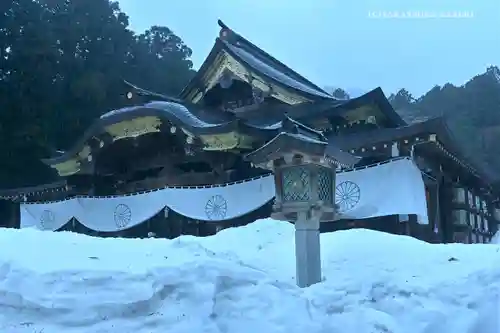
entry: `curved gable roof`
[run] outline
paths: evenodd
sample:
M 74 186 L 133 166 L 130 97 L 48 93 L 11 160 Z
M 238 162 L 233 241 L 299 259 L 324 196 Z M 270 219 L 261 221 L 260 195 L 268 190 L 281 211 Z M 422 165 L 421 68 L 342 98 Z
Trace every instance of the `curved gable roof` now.
M 226 52 L 234 58 L 244 66 L 256 73 L 263 76 L 278 85 L 314 100 L 320 99 L 337 100 L 337 99 L 301 75 L 291 69 L 243 37 L 227 27 L 223 22 L 219 20 L 219 24 L 221 27 L 221 32 L 212 49 L 195 76 L 181 92 L 180 97 L 185 98 L 193 89 L 202 88 L 198 86 L 203 77 L 221 52 Z
M 338 100 L 335 102 L 329 102 L 317 103 L 315 106 L 311 105 L 309 112 L 293 116 L 300 120 L 313 118 L 320 116 L 326 117 L 334 115 L 341 116 L 350 110 L 354 110 L 363 106 L 372 104 L 378 106 L 380 110 L 387 119 L 389 127 L 395 127 L 406 126 L 407 124 L 399 114 L 394 109 L 388 100 L 380 87 L 378 87 L 358 97 L 346 100 Z
M 231 31 L 236 38 L 233 39 L 238 45 L 241 48 L 245 50 L 261 61 L 265 63 L 296 81 L 301 83 L 313 89 L 323 93 L 328 94 L 327 92 L 309 80 L 286 65 L 275 58 L 271 55 L 231 29 L 219 19 L 217 24 L 223 29 Z

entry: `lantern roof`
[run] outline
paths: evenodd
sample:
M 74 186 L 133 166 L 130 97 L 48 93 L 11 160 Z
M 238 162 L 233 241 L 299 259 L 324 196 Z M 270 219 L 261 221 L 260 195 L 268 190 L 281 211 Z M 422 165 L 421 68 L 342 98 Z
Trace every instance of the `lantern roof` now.
M 267 143 L 254 151 L 246 155 L 245 159 L 255 164 L 260 165 L 266 164 L 271 161 L 279 159 L 287 155 L 298 155 L 307 156 L 332 164 L 344 166 L 352 166 L 359 162 L 360 158 L 341 150 L 335 146 L 334 142 L 329 142 L 322 133 L 308 127 L 293 119 L 286 117 L 282 122 L 282 131 Z

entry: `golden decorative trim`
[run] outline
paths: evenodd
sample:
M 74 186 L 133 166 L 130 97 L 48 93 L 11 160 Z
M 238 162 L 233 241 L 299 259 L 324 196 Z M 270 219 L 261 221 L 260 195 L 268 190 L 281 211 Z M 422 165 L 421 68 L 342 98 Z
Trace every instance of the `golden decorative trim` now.
M 114 124 L 107 126 L 104 130 L 112 136 L 114 141 L 116 141 L 125 138 L 137 137 L 149 133 L 156 132 L 160 131 L 161 120 L 157 117 L 151 116 L 146 116 L 124 121 Z
M 343 117 L 348 121 L 348 125 L 343 127 L 350 127 L 358 125 L 362 123 L 380 125 L 379 122 L 384 118 L 383 114 L 378 106 L 374 104 L 368 104 L 347 112 Z
M 212 135 L 201 135 L 200 137 L 205 146 L 203 150 L 210 151 L 220 151 L 233 149 L 237 147 L 239 143 L 239 135 L 233 131 L 229 133 L 220 134 Z
M 80 171 L 81 163 L 76 158 L 57 164 L 53 165 L 52 167 L 57 170 L 58 174 L 63 177 L 72 175 L 77 173 Z
M 79 159 L 87 159 L 91 152 L 91 150 L 90 146 L 86 145 L 85 145 L 79 153 L 77 154 Z
M 252 149 L 252 143 L 255 142 L 256 139 L 253 137 L 246 135 L 238 134 L 239 142 L 237 148 L 244 149 Z

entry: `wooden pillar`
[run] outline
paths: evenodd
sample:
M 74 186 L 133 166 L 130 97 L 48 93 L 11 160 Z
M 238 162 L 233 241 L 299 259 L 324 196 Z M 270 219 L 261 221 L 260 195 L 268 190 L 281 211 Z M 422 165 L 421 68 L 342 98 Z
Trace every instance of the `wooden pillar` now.
M 9 202 L 9 206 L 8 212 L 9 210 L 9 215 L 7 225 L 8 226 L 6 227 L 19 229 L 20 227 L 20 202 L 14 200 Z
M 398 229 L 401 230 L 401 224 L 403 224 L 403 229 L 405 229 L 401 231 L 402 234 L 410 236 L 409 220 L 409 216 L 407 215 L 397 215 L 395 218 L 395 223 L 397 223 L 399 227 Z M 393 158 L 398 157 L 400 156 L 400 152 L 399 143 L 397 142 L 393 142 L 391 148 L 391 157 Z
M 409 220 L 409 215 L 401 215 L 401 214 L 396 216 L 396 223 L 398 223 L 400 232 L 400 234 L 409 236 L 410 235 Z
M 171 213 L 168 207 L 167 206 L 163 208 L 163 213 L 160 219 L 162 228 L 161 227 L 162 232 L 161 233 L 162 237 L 165 237 L 169 239 L 172 239 L 173 232 L 172 231 L 173 228 L 172 223 L 176 217 L 178 217 L 177 213 L 176 215 L 172 214 Z
M 453 242 L 454 238 L 454 227 L 452 217 L 452 183 L 444 177 L 440 176 L 438 180 L 438 203 L 439 211 L 438 209 L 439 224 L 442 230 L 442 234 L 441 238 L 444 243 L 449 243 Z
M 442 183 L 438 180 L 436 180 L 435 193 L 435 194 L 434 198 L 436 207 L 435 210 L 435 215 L 434 219 L 437 227 L 439 243 L 447 243 L 447 237 L 445 233 L 444 222 L 441 215 L 442 215 L 442 209 L 443 211 L 442 203 L 440 199 L 440 194 Z M 452 213 L 450 211 L 450 218 L 451 220 L 451 215 Z
M 89 196 L 93 196 L 96 195 L 96 189 L 97 175 L 96 177 L 95 173 L 92 173 L 90 177 L 90 188 L 88 194 Z
M 474 222 L 471 218 L 470 208 L 471 208 L 472 203 L 470 199 L 471 197 L 469 192 L 470 190 L 468 187 L 465 191 L 465 202 L 468 209 L 466 211 L 467 231 L 467 242 L 470 243 L 474 243 L 472 232 L 472 227 L 474 223 Z
M 391 147 L 391 157 L 396 157 L 400 156 L 400 151 L 398 142 L 394 142 Z
M 444 243 L 445 241 L 443 233 L 443 227 L 441 223 L 441 217 L 440 219 L 441 210 L 439 196 L 440 184 L 438 180 L 434 181 L 430 181 L 427 186 L 426 191 L 428 191 L 428 195 L 426 199 L 428 200 L 428 209 L 429 221 L 434 242 L 440 243 Z
M 473 229 L 475 230 L 474 234 L 474 242 L 477 243 L 483 243 L 482 239 L 480 222 L 480 216 L 476 213 L 472 213 L 473 215 L 474 225 Z M 477 210 L 478 209 L 477 204 L 477 193 L 473 193 L 473 202 L 472 206 Z
M 408 217 L 407 229 L 406 230 L 408 236 L 410 236 L 414 237 L 418 239 L 427 240 L 423 237 L 419 231 L 422 229 L 418 228 L 417 217 L 415 214 L 409 214 Z M 412 225 L 414 225 L 413 229 Z
M 489 231 L 492 235 L 490 238 L 494 236 L 498 229 L 498 221 L 496 220 L 495 211 L 495 204 L 493 203 L 494 199 L 492 195 L 490 193 L 486 199 L 487 215 L 488 215 L 486 223 Z

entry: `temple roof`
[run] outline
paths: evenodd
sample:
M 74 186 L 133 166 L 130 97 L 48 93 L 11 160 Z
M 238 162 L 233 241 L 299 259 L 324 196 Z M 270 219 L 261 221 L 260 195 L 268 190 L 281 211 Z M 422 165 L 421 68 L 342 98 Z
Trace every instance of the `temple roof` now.
M 387 119 L 387 127 L 393 127 L 406 126 L 407 124 L 392 107 L 380 87 L 379 87 L 361 96 L 346 100 L 336 100 L 312 102 L 305 102 L 292 105 L 277 104 L 273 105 L 262 105 L 253 112 L 247 112 L 235 115 L 240 119 L 242 119 L 248 124 L 259 127 L 268 126 L 273 126 L 282 119 L 285 114 L 292 118 L 302 122 L 319 118 L 327 118 L 335 116 L 345 116 L 348 112 L 367 105 L 375 105 Z
M 388 120 L 389 127 L 405 126 L 406 122 L 395 111 L 385 96 L 381 88 L 379 87 L 358 97 L 346 100 L 328 101 L 317 103 L 304 103 L 292 107 L 286 112 L 293 118 L 303 121 L 307 119 L 312 119 L 320 117 L 343 116 L 348 112 L 366 105 L 376 105 Z
M 371 144 L 382 142 L 387 142 L 413 136 L 420 134 L 433 133 L 437 131 L 440 133 L 445 131 L 447 128 L 442 118 L 438 117 L 439 118 L 434 118 L 421 122 L 409 124 L 408 125 L 395 128 L 375 129 L 347 134 L 330 136 L 331 139 L 336 141 L 337 145 L 343 149 L 350 150 L 368 146 Z
M 78 155 L 93 138 L 99 138 L 102 134 L 106 135 L 106 128 L 119 123 L 147 117 L 151 117 L 184 129 L 194 136 L 207 135 L 213 135 L 234 132 L 264 139 L 274 136 L 282 129 L 282 119 L 286 116 L 302 121 L 321 117 L 340 116 L 344 113 L 365 104 L 376 103 L 394 126 L 404 122 L 391 107 L 380 88 L 378 88 L 368 93 L 354 99 L 344 101 L 332 100 L 315 103 L 309 102 L 292 105 L 261 105 L 257 111 L 266 111 L 237 115 L 215 109 L 208 109 L 201 106 L 187 102 L 182 103 L 179 99 L 141 90 L 144 94 L 149 93 L 153 96 L 167 99 L 162 101 L 152 101 L 146 104 L 113 110 L 104 114 L 93 123 L 70 149 L 56 156 L 41 160 L 46 164 L 51 165 L 62 163 L 71 159 Z
M 466 155 L 458 145 L 444 118 L 440 117 L 436 117 L 423 121 L 396 128 L 390 128 L 376 129 L 348 134 L 342 135 L 333 135 L 328 138 L 334 141 L 337 147 L 345 151 L 351 151 L 356 149 L 369 147 L 378 143 L 388 142 L 400 140 L 411 137 L 436 134 L 438 141 L 442 144 L 444 149 L 450 153 L 471 171 L 491 185 L 499 181 L 498 175 L 491 170 L 488 164 L 477 158 Z
M 220 20 L 218 20 L 219 26 L 226 31 L 228 30 L 233 33 L 234 38 L 229 40 L 228 42 L 233 42 L 230 44 L 236 45 L 240 48 L 245 50 L 249 54 L 250 54 L 261 62 L 265 63 L 269 66 L 296 81 L 314 90 L 327 94 L 325 91 L 286 65 L 275 58 L 271 55 L 260 48 L 232 30 Z
M 235 59 L 239 63 L 248 70 L 262 76 L 273 83 L 298 94 L 303 95 L 312 100 L 324 99 L 329 100 L 338 100 L 304 77 L 288 67 L 243 37 L 232 30 L 219 19 L 218 23 L 221 28 L 221 32 L 208 56 L 203 63 L 195 76 L 180 94 L 181 98 L 186 98 L 193 90 L 206 89 L 200 85 L 202 80 L 212 68 L 217 57 L 221 52 L 225 52 Z
M 191 105 L 190 109 L 183 105 L 178 103 L 163 101 L 154 101 L 142 105 L 114 110 L 103 115 L 99 118 L 87 129 L 83 135 L 69 150 L 58 156 L 41 160 L 46 164 L 51 165 L 64 162 L 71 159 L 80 153 L 89 142 L 95 139 L 99 139 L 102 135 L 107 135 L 107 128 L 120 123 L 148 117 L 156 119 L 161 122 L 164 121 L 184 129 L 193 135 L 206 135 L 226 133 L 234 131 L 254 136 L 271 136 L 275 135 L 281 126 L 280 122 L 273 126 L 258 126 L 245 123 L 227 113 L 219 113 L 204 112 L 203 108 L 198 107 Z M 132 125 L 132 130 L 138 130 L 139 134 L 134 134 L 130 133 L 130 136 L 136 136 L 160 130 L 151 128 L 149 132 L 144 129 L 144 133 L 140 133 L 142 129 L 137 129 Z M 106 143 L 105 137 L 100 139 L 104 144 L 111 143 L 112 139 Z M 95 148 L 97 149 L 103 148 L 103 145 Z
M 373 105 L 377 106 L 388 121 L 388 127 L 396 127 L 408 125 L 403 118 L 395 111 L 380 87 L 378 87 L 362 95 L 354 98 L 342 100 L 330 100 L 303 102 L 292 105 L 282 104 L 266 104 L 265 102 L 259 105 L 255 105 L 244 112 L 240 112 L 235 114 L 217 109 L 212 108 L 208 109 L 179 98 L 165 95 L 160 93 L 149 91 L 134 85 L 128 82 L 125 82 L 137 95 L 148 96 L 152 99 L 160 99 L 166 101 L 182 104 L 188 108 L 193 114 L 202 113 L 204 117 L 210 118 L 214 121 L 230 121 L 236 119 L 240 119 L 249 125 L 259 127 L 276 127 L 285 115 L 295 119 L 303 121 L 321 117 L 342 116 L 348 112 L 367 105 Z

